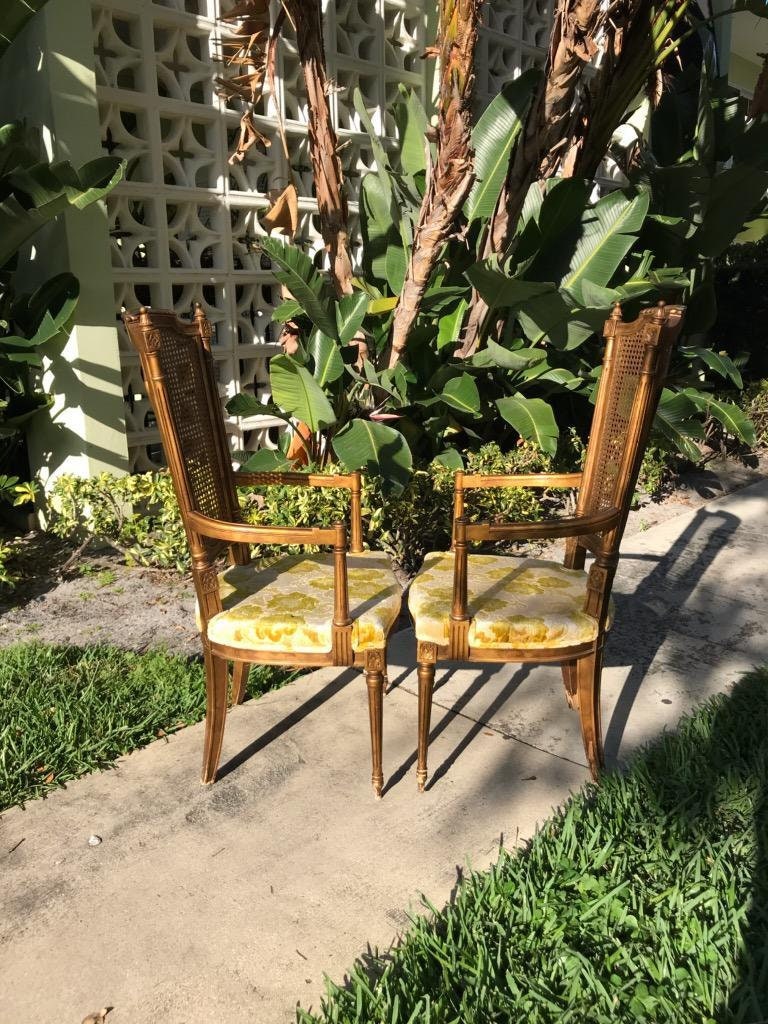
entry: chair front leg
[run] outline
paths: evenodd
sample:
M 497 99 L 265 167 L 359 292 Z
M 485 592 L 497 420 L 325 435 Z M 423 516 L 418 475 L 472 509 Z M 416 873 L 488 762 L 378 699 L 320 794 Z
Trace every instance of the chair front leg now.
M 382 748 L 383 722 L 383 695 L 385 675 L 383 670 L 386 663 L 386 652 L 374 650 L 366 652 L 365 674 L 368 691 L 369 718 L 370 722 L 372 767 L 372 784 L 377 798 L 381 798 L 383 785 Z
M 424 792 L 427 778 L 427 760 L 436 657 L 436 644 L 419 641 L 417 657 L 418 665 L 418 736 L 417 773 L 417 784 L 419 792 Z
M 201 780 L 204 785 L 214 783 L 220 759 L 227 708 L 228 669 L 226 660 L 212 654 L 208 644 L 204 640 L 204 657 L 206 684 L 206 711 L 203 759 Z
M 231 702 L 233 706 L 243 703 L 246 695 L 246 690 L 250 666 L 248 662 L 233 662 L 231 689 Z
M 578 658 L 576 669 L 578 704 L 583 743 L 592 776 L 595 781 L 599 781 L 599 773 L 604 767 L 604 756 L 601 725 L 600 707 L 601 679 L 603 653 L 601 645 L 594 653 Z

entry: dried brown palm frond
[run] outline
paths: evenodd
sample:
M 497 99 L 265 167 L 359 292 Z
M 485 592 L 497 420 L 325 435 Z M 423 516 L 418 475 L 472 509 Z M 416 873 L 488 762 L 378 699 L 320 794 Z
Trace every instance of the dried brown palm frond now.
M 221 20 L 233 26 L 233 35 L 222 42 L 222 56 L 226 67 L 237 68 L 240 73 L 226 77 L 219 76 L 215 80 L 219 93 L 228 99 L 239 98 L 248 106 L 241 118 L 240 131 L 236 148 L 230 157 L 230 163 L 241 162 L 250 148 L 258 143 L 268 147 L 272 142 L 258 130 L 253 118 L 253 108 L 260 102 L 267 72 L 267 63 L 270 34 L 270 17 L 269 0 L 240 0 L 225 14 L 221 14 Z

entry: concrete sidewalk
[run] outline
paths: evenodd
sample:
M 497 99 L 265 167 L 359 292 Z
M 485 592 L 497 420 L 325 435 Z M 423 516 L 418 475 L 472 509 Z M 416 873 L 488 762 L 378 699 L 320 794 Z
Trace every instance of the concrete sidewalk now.
M 407 924 L 405 908 L 418 910 L 421 891 L 439 906 L 449 899 L 464 866 L 482 867 L 494 859 L 500 839 L 512 847 L 587 778 L 577 716 L 566 708 L 559 667 L 438 668 L 428 791 L 419 797 L 415 786 L 416 690 L 413 636 L 406 631 L 393 644 L 391 691 L 385 701 L 385 799 L 374 802 L 370 782 L 366 689 L 359 672 L 322 670 L 231 712 L 223 745 L 224 778 L 207 790 L 197 784 L 203 727 L 193 727 L 122 760 L 116 770 L 85 778 L 48 798 L 5 813 L 0 821 L 0 1023 L 75 1024 L 99 1006 L 114 1006 L 108 1024 L 269 1024 L 294 1020 L 295 1003 L 318 1006 L 325 971 L 338 980 L 369 944 L 387 947 Z M 726 689 L 743 671 L 767 659 L 768 480 L 626 539 L 616 590 L 617 624 L 610 638 L 603 680 L 603 715 L 608 761 L 616 763 L 713 692 Z M 104 838 L 100 846 L 87 845 L 92 832 Z

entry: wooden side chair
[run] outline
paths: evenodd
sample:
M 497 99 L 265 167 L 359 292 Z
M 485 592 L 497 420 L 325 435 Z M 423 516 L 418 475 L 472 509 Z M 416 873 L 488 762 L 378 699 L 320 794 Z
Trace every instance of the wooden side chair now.
M 202 783 L 214 782 L 220 757 L 227 706 L 229 666 L 232 662 L 232 703 L 243 702 L 250 663 L 265 663 L 292 666 L 362 666 L 367 680 L 372 751 L 372 781 L 377 797 L 382 793 L 382 706 L 388 635 L 399 614 L 402 592 L 385 554 L 363 551 L 361 516 L 361 478 L 358 471 L 344 475 L 233 472 L 213 369 L 210 326 L 199 305 L 192 321 L 181 321 L 172 313 L 145 309 L 123 316 L 129 337 L 139 353 L 148 394 L 154 410 L 190 548 L 206 674 L 207 708 L 202 772 Z M 328 528 L 251 526 L 241 522 L 236 486 L 279 485 L 344 488 L 350 491 L 349 546 L 344 522 Z M 331 552 L 281 556 L 263 568 L 251 561 L 250 544 L 330 547 Z M 229 566 L 221 570 L 220 561 L 227 551 Z
M 620 544 L 646 443 L 668 368 L 671 353 L 682 326 L 683 307 L 660 305 L 644 310 L 633 323 L 624 323 L 618 303 L 604 329 L 606 346 L 583 473 L 490 476 L 455 473 L 453 552 L 428 554 L 410 589 L 409 606 L 416 629 L 419 690 L 417 784 L 422 791 L 426 783 L 431 704 L 436 662 L 441 659 L 481 662 L 560 662 L 568 704 L 579 712 L 583 743 L 592 775 L 596 780 L 604 762 L 600 717 L 600 686 L 603 649 L 612 614 L 610 595 L 618 560 Z M 533 523 L 469 523 L 463 514 L 466 490 L 493 487 L 578 487 L 578 503 L 574 516 Z M 564 565 L 549 560 L 467 553 L 471 543 L 567 537 Z M 588 573 L 584 569 L 587 550 L 595 556 Z

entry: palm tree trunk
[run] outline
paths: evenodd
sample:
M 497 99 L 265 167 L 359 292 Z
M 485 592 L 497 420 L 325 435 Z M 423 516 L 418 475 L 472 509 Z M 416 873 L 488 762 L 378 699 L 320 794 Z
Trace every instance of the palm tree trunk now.
M 388 362 L 390 368 L 394 367 L 403 355 L 431 275 L 474 181 L 473 156 L 471 146 L 471 102 L 474 79 L 474 54 L 479 20 L 480 0 L 440 0 L 438 46 L 440 65 L 440 83 L 438 103 L 437 149 L 435 163 L 427 177 L 427 185 L 414 235 L 413 247 L 403 287 L 395 310 Z
M 319 0 L 285 0 L 286 11 L 296 30 L 298 54 L 304 76 L 309 108 L 308 138 L 322 235 L 330 256 L 330 275 L 338 296 L 352 293 L 352 267 L 350 253 L 347 200 L 344 193 L 342 168 L 338 153 L 338 140 L 332 124 L 328 98 L 329 86 L 326 70 L 321 10 Z
M 648 0 L 621 0 L 608 6 L 597 0 L 559 0 L 555 13 L 545 73 L 538 92 L 531 105 L 522 136 L 511 157 L 508 175 L 488 230 L 483 258 L 509 250 L 527 191 L 534 181 L 546 182 L 551 176 L 577 176 L 589 179 L 595 176 L 613 135 L 629 105 L 670 52 L 674 31 L 687 12 L 691 0 L 666 0 L 656 7 Z M 474 293 L 457 356 L 469 357 L 478 347 L 489 309 L 479 295 Z M 599 50 L 601 59 L 588 80 L 585 71 Z

